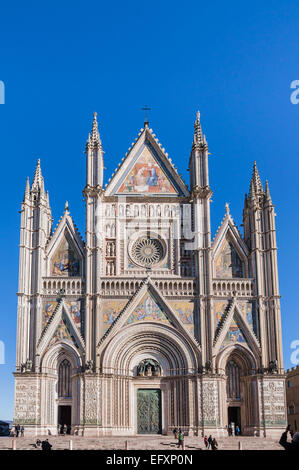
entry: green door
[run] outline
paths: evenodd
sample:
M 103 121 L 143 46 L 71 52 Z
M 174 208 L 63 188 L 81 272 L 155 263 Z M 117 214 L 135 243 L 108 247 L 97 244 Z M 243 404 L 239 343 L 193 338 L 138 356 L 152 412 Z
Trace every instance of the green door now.
M 137 430 L 138 434 L 161 434 L 161 391 L 158 389 L 137 389 Z

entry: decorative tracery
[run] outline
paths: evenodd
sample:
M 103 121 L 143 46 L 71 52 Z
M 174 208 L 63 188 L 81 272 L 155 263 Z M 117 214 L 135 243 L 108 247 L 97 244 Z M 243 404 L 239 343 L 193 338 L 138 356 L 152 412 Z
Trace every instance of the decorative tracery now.
M 142 237 L 135 241 L 132 247 L 131 254 L 132 259 L 138 264 L 145 267 L 151 267 L 159 263 L 163 258 L 164 251 L 161 242 L 155 238 Z

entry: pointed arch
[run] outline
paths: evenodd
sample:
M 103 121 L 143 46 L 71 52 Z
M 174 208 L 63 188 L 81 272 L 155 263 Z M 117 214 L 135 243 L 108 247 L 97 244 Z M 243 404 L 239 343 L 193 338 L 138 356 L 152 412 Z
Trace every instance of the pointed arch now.
M 212 245 L 213 278 L 225 279 L 226 278 L 230 279 L 235 278 L 245 278 L 249 277 L 248 261 L 249 251 L 247 246 L 241 236 L 230 214 L 227 213 L 217 233 Z

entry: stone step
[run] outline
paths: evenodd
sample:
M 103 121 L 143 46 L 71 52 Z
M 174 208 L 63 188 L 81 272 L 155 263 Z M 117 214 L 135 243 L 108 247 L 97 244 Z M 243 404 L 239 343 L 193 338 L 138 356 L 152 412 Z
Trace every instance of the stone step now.
M 54 449 L 62 450 L 69 448 L 69 441 L 72 440 L 73 450 L 87 449 L 110 450 L 119 450 L 124 449 L 128 440 L 128 448 L 131 450 L 173 450 L 178 449 L 177 443 L 173 438 L 166 436 L 110 437 L 101 437 L 97 438 L 93 437 L 65 436 L 40 436 L 39 439 L 43 440 L 48 438 Z M 218 448 L 225 450 L 238 450 L 240 441 L 243 450 L 282 450 L 282 447 L 273 439 L 240 436 L 236 437 L 217 438 Z M 204 449 L 203 437 L 185 436 L 185 446 L 186 450 Z M 26 449 L 34 449 L 34 444 L 38 437 L 25 437 L 16 439 L 16 447 L 21 450 Z M 0 449 L 12 449 L 12 438 L 4 437 L 0 439 Z

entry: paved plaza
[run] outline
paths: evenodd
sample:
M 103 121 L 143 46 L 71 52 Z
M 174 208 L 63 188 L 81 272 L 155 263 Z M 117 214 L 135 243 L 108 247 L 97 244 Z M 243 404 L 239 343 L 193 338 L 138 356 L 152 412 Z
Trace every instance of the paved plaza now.
M 157 450 L 172 451 L 178 449 L 175 438 L 168 436 L 164 436 L 124 437 L 110 437 L 92 438 L 73 436 L 48 436 L 49 442 L 53 445 L 52 450 L 68 450 L 70 447 L 70 439 L 73 450 L 125 450 L 127 442 L 127 450 Z M 227 437 L 223 438 L 217 438 L 220 450 L 239 450 L 240 443 L 242 450 L 283 450 L 276 440 L 268 438 L 242 437 Z M 38 450 L 33 446 L 38 438 L 44 440 L 46 436 L 38 437 L 26 437 L 16 439 L 16 450 Z M 187 437 L 185 439 L 185 450 L 205 450 L 202 437 Z M 0 450 L 12 450 L 13 438 L 9 437 L 0 438 Z

